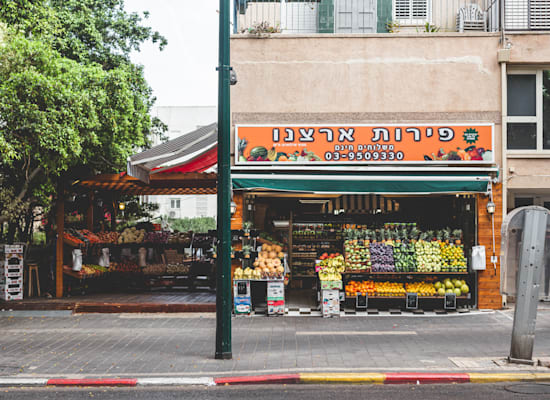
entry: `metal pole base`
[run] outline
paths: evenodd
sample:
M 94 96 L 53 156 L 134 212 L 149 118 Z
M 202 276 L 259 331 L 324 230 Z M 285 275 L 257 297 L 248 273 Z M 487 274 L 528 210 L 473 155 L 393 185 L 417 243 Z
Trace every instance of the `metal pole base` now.
M 521 364 L 534 366 L 536 362 L 533 360 L 515 359 L 517 358 L 508 357 L 507 360 L 510 363 Z
M 232 359 L 232 352 L 227 352 L 223 353 L 216 353 L 215 355 L 215 359 L 221 359 L 225 360 Z

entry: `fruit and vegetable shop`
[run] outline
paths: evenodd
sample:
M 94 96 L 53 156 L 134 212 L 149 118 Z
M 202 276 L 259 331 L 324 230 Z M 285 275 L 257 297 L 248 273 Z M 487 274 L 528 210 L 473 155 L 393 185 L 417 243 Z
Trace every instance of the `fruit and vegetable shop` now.
M 215 311 L 215 249 L 216 233 L 212 227 L 198 231 L 179 231 L 172 228 L 165 217 L 143 216 L 151 196 L 216 195 L 217 175 L 212 169 L 216 164 L 217 146 L 216 124 L 212 124 L 132 156 L 128 162 L 128 170 L 122 173 L 98 175 L 74 182 L 70 187 L 61 187 L 56 212 L 57 243 L 55 272 L 56 276 L 55 296 L 88 299 L 97 294 L 121 294 L 117 296 L 95 298 L 103 305 L 97 309 L 109 309 L 107 302 L 115 309 L 121 309 L 117 302 L 123 302 L 132 311 Z M 186 308 L 190 300 L 193 307 Z M 194 293 L 191 297 L 185 293 Z
M 231 170 L 236 212 L 232 219 L 233 253 L 234 311 L 238 314 L 337 315 L 378 313 L 384 311 L 400 313 L 449 312 L 467 312 L 473 309 L 500 308 L 499 267 L 496 258 L 500 236 L 494 227 L 500 226 L 501 204 L 500 185 L 493 155 L 493 126 L 489 124 L 453 125 L 443 126 L 364 125 L 358 126 L 280 126 L 236 125 L 235 146 L 235 164 Z

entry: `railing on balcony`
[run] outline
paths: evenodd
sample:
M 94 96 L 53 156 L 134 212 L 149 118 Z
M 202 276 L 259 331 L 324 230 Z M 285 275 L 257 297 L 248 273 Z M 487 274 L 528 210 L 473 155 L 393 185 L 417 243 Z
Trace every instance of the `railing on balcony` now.
M 247 33 L 279 32 L 284 34 L 317 33 L 359 33 L 414 32 L 461 31 L 460 19 L 465 15 L 470 15 L 473 7 L 477 19 L 482 19 L 483 23 L 466 25 L 466 30 L 474 29 L 489 31 L 499 31 L 500 0 L 234 0 L 235 9 L 234 16 L 234 33 Z M 510 0 L 514 1 L 535 2 L 538 0 Z

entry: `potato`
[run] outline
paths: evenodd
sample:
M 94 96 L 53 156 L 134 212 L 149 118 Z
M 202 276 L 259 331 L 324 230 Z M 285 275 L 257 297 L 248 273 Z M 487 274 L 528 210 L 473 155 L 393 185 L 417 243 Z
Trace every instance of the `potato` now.
M 277 253 L 274 251 L 270 251 L 269 254 L 268 253 L 270 259 L 278 258 L 277 257 Z

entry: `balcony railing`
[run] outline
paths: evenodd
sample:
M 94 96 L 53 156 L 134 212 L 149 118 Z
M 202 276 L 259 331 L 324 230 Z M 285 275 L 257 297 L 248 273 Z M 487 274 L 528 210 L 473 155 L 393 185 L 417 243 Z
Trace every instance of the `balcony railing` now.
M 498 31 L 501 25 L 499 19 L 504 11 L 504 29 L 509 30 L 550 30 L 550 0 L 234 0 L 234 33 L 280 33 L 284 34 L 331 33 L 372 33 L 401 32 L 405 33 L 426 32 L 458 32 L 475 30 L 493 32 Z M 504 6 L 501 11 L 501 1 Z

